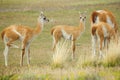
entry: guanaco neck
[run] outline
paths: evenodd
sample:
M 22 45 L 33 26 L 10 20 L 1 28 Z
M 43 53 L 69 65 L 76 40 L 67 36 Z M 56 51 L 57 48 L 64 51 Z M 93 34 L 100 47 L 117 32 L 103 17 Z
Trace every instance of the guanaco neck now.
M 82 32 L 85 30 L 85 21 L 80 21 L 79 27 L 78 27 L 81 33 Z
M 34 30 L 34 34 L 40 34 L 38 33 L 42 32 L 43 28 L 43 21 L 38 20 L 37 26 Z

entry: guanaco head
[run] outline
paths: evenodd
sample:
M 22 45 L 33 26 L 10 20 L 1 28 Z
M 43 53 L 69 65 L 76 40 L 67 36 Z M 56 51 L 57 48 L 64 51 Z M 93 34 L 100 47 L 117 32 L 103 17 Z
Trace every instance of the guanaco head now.
M 84 22 L 86 19 L 86 12 L 84 13 L 80 13 L 79 11 L 80 17 L 80 21 Z
M 44 15 L 42 11 L 39 17 L 38 16 L 38 21 L 43 22 L 41 23 L 49 22 L 49 18 L 48 20 L 45 15 Z

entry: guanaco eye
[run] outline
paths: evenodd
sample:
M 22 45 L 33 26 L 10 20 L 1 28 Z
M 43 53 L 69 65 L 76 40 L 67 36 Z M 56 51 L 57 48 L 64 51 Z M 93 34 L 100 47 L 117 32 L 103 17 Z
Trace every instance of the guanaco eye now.
M 80 19 L 82 18 L 81 16 Z
M 46 18 L 47 17 L 42 18 L 45 20 Z

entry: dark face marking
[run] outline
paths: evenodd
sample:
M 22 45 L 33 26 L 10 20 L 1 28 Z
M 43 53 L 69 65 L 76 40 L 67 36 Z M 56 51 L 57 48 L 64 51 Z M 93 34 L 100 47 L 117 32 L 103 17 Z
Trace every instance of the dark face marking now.
M 41 14 L 39 18 L 39 19 L 44 21 L 45 22 L 49 22 L 49 18 L 48 20 L 44 14 Z
M 81 21 L 85 21 L 86 17 L 87 16 L 80 16 L 80 19 Z

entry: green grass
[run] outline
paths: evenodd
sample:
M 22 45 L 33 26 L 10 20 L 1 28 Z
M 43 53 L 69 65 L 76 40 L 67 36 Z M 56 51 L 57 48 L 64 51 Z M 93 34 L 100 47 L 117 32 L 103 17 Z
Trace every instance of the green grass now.
M 38 80 L 38 79 L 43 80 L 59 80 L 57 79 L 62 80 L 90 80 L 88 79 L 93 80 L 119 80 L 120 78 L 120 72 L 118 71 L 119 69 L 117 66 L 116 69 L 110 68 L 96 67 L 94 68 L 90 67 L 85 69 L 75 68 L 76 67 L 72 68 L 68 67 L 70 68 L 57 69 L 59 68 L 55 69 L 51 69 L 50 67 L 45 67 L 33 66 L 31 67 L 21 67 L 23 68 L 19 67 L 14 67 L 14 69 L 11 69 L 11 72 L 13 72 L 9 75 L 0 76 L 0 79 L 3 80 L 17 80 L 15 79 L 20 80 L 35 80 L 33 79 Z M 10 69 L 10 68 L 11 67 L 7 68 Z
M 43 32 L 33 41 L 30 48 L 31 48 L 31 66 L 27 68 L 26 59 L 26 55 L 24 58 L 24 66 L 22 67 L 19 66 L 20 58 L 20 49 L 11 49 L 9 53 L 8 62 L 8 67 L 4 67 L 4 58 L 3 54 L 4 46 L 3 42 L 0 37 L 0 79 L 3 80 L 8 80 L 12 78 L 14 79 L 25 80 L 33 79 L 50 80 L 59 80 L 57 79 L 64 80 L 89 80 L 87 79 L 96 80 L 119 80 L 120 78 L 119 76 L 120 68 L 119 66 L 113 66 L 115 67 L 109 66 L 110 67 L 98 66 L 91 66 L 90 67 L 91 63 L 86 63 L 87 67 L 82 68 L 77 66 L 79 62 L 78 62 L 80 58 L 84 58 L 82 59 L 85 60 L 86 55 L 91 56 L 91 46 L 90 25 L 90 15 L 94 10 L 101 9 L 107 9 L 113 12 L 116 18 L 118 25 L 118 27 L 120 24 L 120 15 L 119 17 L 120 11 L 120 1 L 118 0 L 25 0 L 27 1 L 19 0 L 0 0 L 0 32 L 6 27 L 12 24 L 20 24 L 28 26 L 32 28 L 36 26 L 37 19 L 38 15 L 39 17 L 40 11 L 44 11 L 45 15 L 50 19 L 50 22 L 46 24 L 45 25 Z M 50 30 L 53 26 L 61 24 L 77 26 L 79 25 L 79 11 L 82 12 L 87 11 L 87 15 L 86 26 L 85 31 L 81 37 L 77 40 L 76 45 L 77 43 L 76 52 L 76 57 L 75 61 L 71 61 L 71 57 L 67 59 L 67 61 L 62 69 L 56 68 L 58 69 L 52 69 L 51 66 L 52 61 L 52 57 L 54 53 L 52 50 L 52 37 L 50 34 Z M 20 42 L 16 42 L 17 43 L 20 47 Z M 69 54 L 71 55 L 71 50 Z M 120 26 L 119 28 L 119 32 L 120 30 Z

